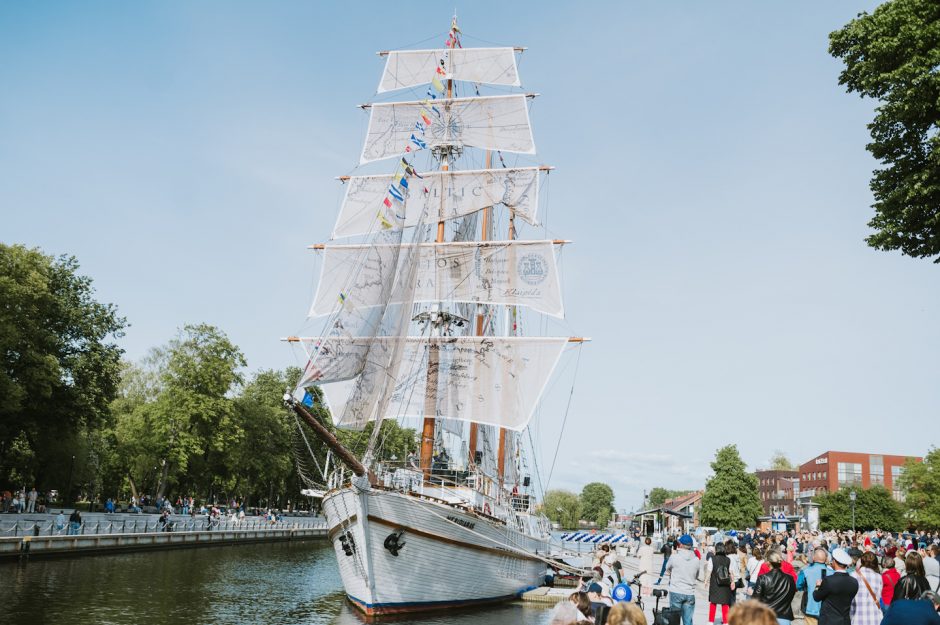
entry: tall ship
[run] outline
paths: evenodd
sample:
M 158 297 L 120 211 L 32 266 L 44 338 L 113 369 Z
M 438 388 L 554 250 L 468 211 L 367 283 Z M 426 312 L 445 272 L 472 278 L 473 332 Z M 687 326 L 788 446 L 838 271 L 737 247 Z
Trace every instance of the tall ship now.
M 383 168 L 379 172 L 340 177 L 346 189 L 329 242 L 311 246 L 321 255 L 321 275 L 308 318 L 321 322 L 319 335 L 287 337 L 303 348 L 306 365 L 297 387 L 284 400 L 326 445 L 336 468 L 324 476 L 322 505 L 346 595 L 355 606 L 368 615 L 407 613 L 508 600 L 540 584 L 551 554 L 550 523 L 539 511 L 532 473 L 529 425 L 565 351 L 579 347 L 587 338 L 544 335 L 545 318 L 563 318 L 558 256 L 564 240 L 520 237 L 523 227 L 538 231 L 539 190 L 550 167 L 533 163 L 535 146 L 529 119 L 530 93 L 522 92 L 517 63 L 522 47 L 465 47 L 455 16 L 441 49 L 384 51 L 385 67 L 373 103 L 362 105 L 370 117 L 359 166 Z M 416 430 L 415 451 L 402 458 L 383 454 L 383 421 L 391 419 Z M 362 454 L 353 453 L 309 409 L 315 401 L 325 401 L 336 428 L 359 430 L 368 441 Z

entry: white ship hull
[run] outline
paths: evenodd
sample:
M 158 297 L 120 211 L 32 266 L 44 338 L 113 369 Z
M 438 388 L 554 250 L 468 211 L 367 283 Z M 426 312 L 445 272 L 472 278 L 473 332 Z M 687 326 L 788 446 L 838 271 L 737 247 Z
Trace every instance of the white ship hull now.
M 329 524 L 329 538 L 333 544 L 346 595 L 353 604 L 368 615 L 403 613 L 509 600 L 541 584 L 546 564 L 532 555 L 548 556 L 549 541 L 531 536 L 496 520 L 420 495 L 375 489 L 362 492 L 348 487 L 327 493 L 323 501 L 323 509 Z M 386 545 L 387 537 L 402 530 L 399 542 L 404 544 L 395 556 Z

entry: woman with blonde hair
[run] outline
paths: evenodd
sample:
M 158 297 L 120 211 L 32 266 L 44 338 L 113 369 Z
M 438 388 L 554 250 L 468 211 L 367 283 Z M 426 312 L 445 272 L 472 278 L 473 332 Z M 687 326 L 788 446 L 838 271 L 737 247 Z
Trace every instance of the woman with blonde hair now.
M 608 614 L 606 625 L 647 625 L 647 620 L 644 614 L 636 604 L 628 602 L 620 602 L 613 606 Z
M 748 600 L 734 606 L 729 612 L 728 617 L 728 625 L 778 625 L 778 621 L 773 610 L 764 605 L 760 602 L 755 600 Z

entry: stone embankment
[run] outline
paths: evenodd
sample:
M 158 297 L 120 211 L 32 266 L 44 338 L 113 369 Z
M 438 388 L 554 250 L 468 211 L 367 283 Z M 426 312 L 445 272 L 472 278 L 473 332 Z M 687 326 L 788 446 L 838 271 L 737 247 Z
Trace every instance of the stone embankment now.
M 195 547 L 200 546 L 326 538 L 327 529 L 325 519 L 312 517 L 284 517 L 281 521 L 271 522 L 259 517 L 248 517 L 242 520 L 209 519 L 203 516 L 193 517 L 174 515 L 166 529 L 156 515 L 124 514 L 109 514 L 85 515 L 81 526 L 72 530 L 67 520 L 64 527 L 58 527 L 55 515 L 3 515 L 0 519 L 0 558 L 10 558 L 96 554 L 143 550 Z

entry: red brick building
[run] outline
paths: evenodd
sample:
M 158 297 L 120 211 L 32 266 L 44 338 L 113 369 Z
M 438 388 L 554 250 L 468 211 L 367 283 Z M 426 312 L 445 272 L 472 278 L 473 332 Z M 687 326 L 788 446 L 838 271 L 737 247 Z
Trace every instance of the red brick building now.
M 800 488 L 800 472 L 795 470 L 759 470 L 755 472 L 758 481 L 758 488 L 765 515 L 776 515 L 781 513 L 785 515 L 799 514 L 795 500 Z
M 897 479 L 903 472 L 904 465 L 910 457 L 904 456 L 827 451 L 801 465 L 799 471 L 800 493 L 805 496 L 837 491 L 841 487 L 858 486 L 865 489 L 875 485 L 881 485 L 888 489 L 896 499 L 901 499 L 901 493 L 897 485 Z M 919 462 L 923 458 L 913 457 Z

